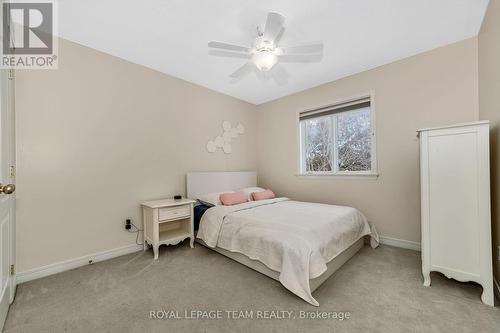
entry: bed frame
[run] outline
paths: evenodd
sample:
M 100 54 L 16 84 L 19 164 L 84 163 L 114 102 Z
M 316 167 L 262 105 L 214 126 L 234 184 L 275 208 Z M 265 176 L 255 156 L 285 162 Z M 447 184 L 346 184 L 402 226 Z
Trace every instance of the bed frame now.
M 187 197 L 196 199 L 198 195 L 215 192 L 230 191 L 246 187 L 255 187 L 257 183 L 256 172 L 251 171 L 249 172 L 196 172 L 187 174 Z M 316 278 L 310 280 L 310 291 L 314 291 L 362 248 L 364 244 L 364 238 L 361 238 L 344 251 L 327 263 L 327 269 L 323 274 Z M 279 272 L 270 269 L 259 261 L 251 259 L 244 255 L 239 253 L 233 252 L 217 247 L 211 248 L 206 245 L 203 240 L 196 238 L 196 242 L 206 247 L 240 263 L 275 280 L 279 281 Z

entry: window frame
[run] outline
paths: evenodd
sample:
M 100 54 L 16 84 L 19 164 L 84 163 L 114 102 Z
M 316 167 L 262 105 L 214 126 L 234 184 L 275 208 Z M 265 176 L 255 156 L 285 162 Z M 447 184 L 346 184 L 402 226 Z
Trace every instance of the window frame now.
M 297 176 L 317 177 L 318 176 L 322 177 L 326 176 L 329 177 L 378 178 L 378 167 L 376 151 L 377 151 L 376 128 L 376 115 L 375 94 L 372 90 L 371 92 L 361 94 L 347 98 L 339 99 L 329 103 L 305 109 L 297 110 L 296 115 L 297 147 L 298 156 L 297 171 Z M 305 161 L 303 153 L 303 147 L 305 147 L 305 139 L 306 135 L 302 135 L 305 122 L 300 123 L 300 114 L 319 109 L 342 104 L 351 102 L 369 97 L 370 101 L 370 123 L 372 132 L 371 151 L 371 171 L 339 171 L 337 163 L 333 163 L 333 171 L 305 171 Z M 336 118 L 329 115 L 321 117 L 332 117 L 333 151 L 333 162 L 337 160 L 337 147 Z M 342 113 L 356 112 L 356 109 L 351 111 L 345 111 Z

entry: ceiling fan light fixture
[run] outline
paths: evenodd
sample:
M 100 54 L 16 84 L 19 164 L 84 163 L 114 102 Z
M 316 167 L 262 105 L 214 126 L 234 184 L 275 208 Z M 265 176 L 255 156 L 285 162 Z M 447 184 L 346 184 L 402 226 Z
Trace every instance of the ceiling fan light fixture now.
M 278 57 L 274 51 L 266 49 L 267 50 L 256 50 L 252 57 L 252 60 L 257 68 L 261 71 L 267 71 L 271 70 L 274 65 L 278 62 Z
M 263 30 L 257 27 L 257 36 L 251 46 L 244 46 L 230 43 L 215 41 L 211 41 L 207 44 L 210 49 L 209 54 L 212 55 L 246 59 L 248 61 L 228 76 L 236 82 L 245 75 L 256 69 L 262 72 L 267 72 L 276 67 L 269 75 L 259 76 L 257 78 L 263 78 L 272 77 L 279 85 L 287 83 L 286 76 L 286 71 L 283 66 L 276 66 L 278 62 L 317 62 L 321 60 L 323 52 L 323 42 L 307 43 L 285 46 L 278 45 L 285 30 L 284 24 L 285 18 L 277 12 L 268 12 L 267 19 Z

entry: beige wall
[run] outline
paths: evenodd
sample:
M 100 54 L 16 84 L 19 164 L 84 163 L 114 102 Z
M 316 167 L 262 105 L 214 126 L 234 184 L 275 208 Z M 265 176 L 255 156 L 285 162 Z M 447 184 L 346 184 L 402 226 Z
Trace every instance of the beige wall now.
M 492 204 L 493 235 L 495 248 L 494 249 L 494 258 L 497 280 L 500 278 L 500 262 L 498 259 L 498 246 L 500 246 L 500 141 L 500 36 L 500 0 L 490 0 L 489 7 L 479 35 L 479 85 L 480 107 L 480 118 L 490 120 L 491 124 L 491 170 Z
M 278 193 L 302 200 L 355 206 L 365 213 L 370 221 L 374 223 L 382 235 L 399 239 L 420 242 L 420 232 L 419 144 L 416 135 L 417 128 L 478 120 L 477 38 L 473 38 L 330 83 L 265 104 L 258 107 L 258 126 L 259 130 L 258 153 L 259 184 L 274 189 Z M 295 175 L 297 170 L 298 146 L 296 136 L 296 111 L 328 103 L 370 91 L 375 91 L 377 135 L 377 153 L 380 177 L 376 180 L 315 177 L 299 177 Z
M 52 71 L 18 71 L 16 86 L 17 140 L 17 270 L 21 271 L 97 252 L 134 244 L 135 236 L 124 230 L 124 219 L 128 217 L 140 224 L 139 203 L 144 200 L 164 197 L 185 192 L 185 172 L 201 170 L 254 170 L 256 166 L 256 125 L 255 106 L 186 82 L 61 39 L 59 69 Z M 221 122 L 226 119 L 234 123 L 240 122 L 247 128 L 246 133 L 235 141 L 232 155 L 208 154 L 205 150 L 206 142 L 221 131 Z

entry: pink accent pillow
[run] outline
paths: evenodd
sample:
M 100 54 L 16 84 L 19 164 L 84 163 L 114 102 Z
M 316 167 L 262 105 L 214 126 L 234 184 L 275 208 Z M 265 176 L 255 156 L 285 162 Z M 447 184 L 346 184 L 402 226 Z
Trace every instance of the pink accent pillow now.
M 275 198 L 275 194 L 271 190 L 267 189 L 267 190 L 260 192 L 256 192 L 252 193 L 253 200 L 256 201 L 262 200 L 271 199 Z
M 220 201 L 221 201 L 223 205 L 228 206 L 239 204 L 247 202 L 247 196 L 242 192 L 233 192 L 231 193 L 224 193 L 220 195 Z

